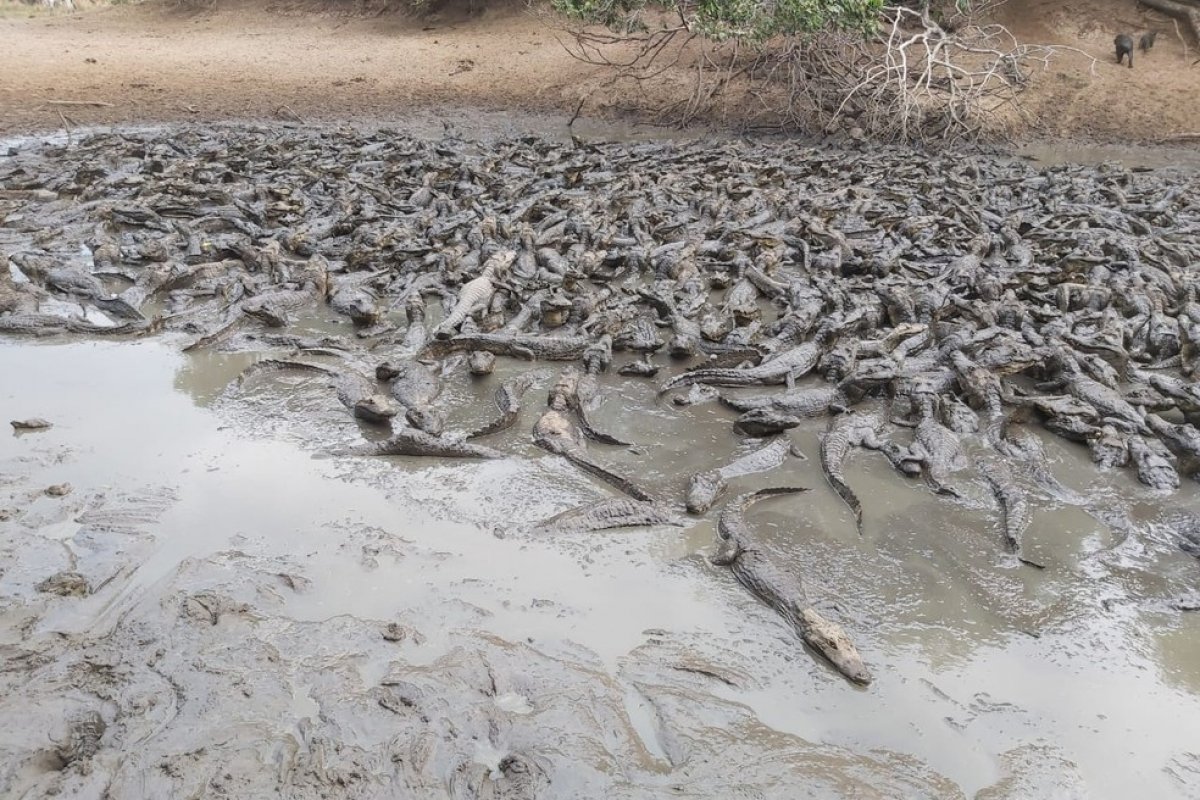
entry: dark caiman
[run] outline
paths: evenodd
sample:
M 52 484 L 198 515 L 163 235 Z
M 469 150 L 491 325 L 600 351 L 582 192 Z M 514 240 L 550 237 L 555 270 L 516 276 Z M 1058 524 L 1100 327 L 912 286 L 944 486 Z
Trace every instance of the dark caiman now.
M 500 416 L 491 422 L 468 434 L 466 438 L 471 439 L 493 434 L 511 428 L 519 417 L 522 398 L 539 376 L 537 372 L 527 372 L 507 380 L 496 391 L 494 397 Z
M 694 475 L 690 480 L 686 496 L 686 507 L 689 513 L 702 514 L 709 510 L 727 487 L 729 481 L 735 478 L 776 468 L 784 462 L 792 448 L 790 441 L 785 437 L 779 437 L 764 446 L 720 468 Z
M 538 533 L 586 532 L 631 527 L 647 527 L 661 525 L 680 527 L 688 524 L 686 520 L 659 504 L 626 498 L 609 498 L 558 514 L 535 525 L 531 532 Z
M 369 443 L 333 450 L 330 455 L 339 456 L 432 456 L 456 458 L 494 459 L 504 458 L 505 454 L 491 448 L 473 444 L 448 436 L 434 436 L 413 428 L 398 429 L 387 441 Z
M 878 450 L 884 447 L 879 437 L 882 420 L 880 414 L 848 412 L 839 415 L 831 421 L 827 430 L 820 438 L 820 459 L 822 469 L 829 483 L 854 514 L 857 530 L 862 534 L 862 506 L 854 492 L 846 482 L 842 468 L 852 447 L 865 447 Z
M 373 381 L 351 369 L 340 370 L 313 363 L 272 359 L 264 359 L 253 364 L 241 373 L 237 380 L 237 386 L 241 387 L 250 379 L 264 372 L 293 370 L 312 372 L 326 376 L 337 393 L 339 401 L 350 410 L 357 419 L 376 424 L 389 424 L 399 411 L 391 399 L 378 392 Z

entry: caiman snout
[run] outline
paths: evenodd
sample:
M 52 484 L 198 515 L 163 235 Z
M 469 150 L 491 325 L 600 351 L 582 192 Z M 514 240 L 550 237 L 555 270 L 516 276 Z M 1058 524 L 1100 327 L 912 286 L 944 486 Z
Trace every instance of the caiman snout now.
M 800 633 L 805 642 L 823 656 L 842 674 L 851 681 L 860 685 L 868 685 L 872 680 L 872 676 L 862 660 L 856 648 L 842 628 L 838 625 L 823 618 L 813 608 L 807 608 L 800 611 L 802 626 Z

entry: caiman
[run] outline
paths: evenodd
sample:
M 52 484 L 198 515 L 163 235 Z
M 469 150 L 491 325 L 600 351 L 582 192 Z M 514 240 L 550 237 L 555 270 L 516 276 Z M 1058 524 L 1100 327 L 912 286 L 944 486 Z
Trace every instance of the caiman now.
M 533 437 L 535 444 L 551 453 L 562 456 L 577 467 L 612 485 L 637 500 L 650 501 L 654 498 L 626 478 L 603 467 L 591 460 L 584 443 L 584 433 L 568 418 L 566 401 L 560 395 L 552 400 L 552 406 L 539 418 L 533 429 Z
M 865 685 L 871 683 L 872 677 L 851 640 L 840 626 L 823 618 L 808 602 L 799 577 L 780 570 L 752 538 L 744 517 L 747 506 L 755 499 L 769 496 L 807 491 L 796 486 L 764 489 L 744 494 L 730 501 L 722 511 L 718 524 L 719 550 L 711 559 L 713 565 L 729 567 L 739 582 L 789 623 L 802 640 L 822 656 L 845 677 L 856 684 Z
M 536 372 L 527 372 L 505 381 L 496 391 L 494 398 L 500 415 L 497 419 L 468 434 L 466 438 L 471 439 L 493 434 L 511 428 L 516 422 L 519 417 L 522 398 L 539 376 Z
M 914 398 L 918 404 L 920 419 L 914 431 L 914 439 L 908 450 L 908 460 L 921 463 L 921 470 L 930 486 L 938 493 L 958 498 L 962 495 L 947 483 L 948 475 L 967 467 L 967 460 L 956 435 L 942 424 L 934 412 L 934 397 L 923 395 Z
M 625 498 L 609 498 L 561 513 L 539 523 L 532 528 L 533 533 L 553 533 L 586 532 L 631 527 L 647 527 L 661 525 L 680 527 L 687 525 L 687 521 L 660 504 Z
M 846 404 L 846 398 L 836 385 L 804 389 L 773 395 L 745 397 L 735 397 L 724 394 L 718 395 L 721 403 L 740 412 L 747 412 L 761 408 L 768 407 L 788 415 L 803 418 L 819 417 L 829 412 L 831 408 L 840 408 Z
M 1011 552 L 1019 553 L 1023 536 L 1030 523 L 1031 511 L 1026 494 L 1015 481 L 1008 466 L 1003 460 L 995 458 L 981 458 L 978 463 L 980 471 L 991 488 L 1001 510 L 1002 526 L 1006 542 Z
M 581 373 L 578 368 L 572 366 L 564 370 L 549 391 L 548 400 L 552 408 L 560 397 L 564 405 L 574 413 L 584 434 L 590 439 L 599 443 L 622 446 L 626 446 L 630 444 L 598 430 L 594 427 L 587 415 L 587 405 L 581 391 L 588 376 Z
M 694 475 L 690 480 L 686 496 L 686 508 L 689 513 L 700 514 L 707 512 L 726 489 L 730 480 L 750 474 L 771 470 L 781 465 L 793 447 L 787 437 L 779 437 L 764 446 L 720 468 Z
M 339 401 L 351 411 L 356 418 L 375 424 L 389 424 L 399 411 L 392 400 L 377 391 L 373 381 L 351 369 L 340 370 L 313 363 L 272 359 L 264 359 L 249 366 L 239 376 L 236 383 L 240 388 L 247 381 L 263 372 L 292 370 L 312 372 L 326 376 L 337 393 Z
M 674 389 L 700 383 L 730 387 L 783 384 L 792 382 L 813 370 L 833 337 L 833 325 L 824 325 L 818 330 L 813 339 L 776 355 L 756 366 L 744 369 L 716 369 L 702 368 L 683 373 L 665 382 L 659 389 L 660 395 Z
M 529 334 L 473 333 L 459 335 L 427 344 L 421 352 L 420 357 L 439 358 L 454 352 L 473 350 L 483 350 L 497 355 L 532 360 L 556 360 L 573 361 L 581 359 L 594 341 L 590 336 L 552 336 Z
M 1155 440 L 1149 440 L 1135 434 L 1129 438 L 1129 454 L 1134 463 L 1139 480 L 1144 484 L 1154 489 L 1162 491 L 1171 491 L 1179 488 L 1180 484 L 1179 474 L 1165 452 L 1162 444 Z
M 434 332 L 436 339 L 448 339 L 452 337 L 455 330 L 469 315 L 485 309 L 495 291 L 495 282 L 501 279 L 516 257 L 516 252 L 511 250 L 501 250 L 490 258 L 484 265 L 480 275 L 464 285 L 459 293 L 455 306 Z
M 435 436 L 440 435 L 444 429 L 445 421 L 444 414 L 432 404 L 442 391 L 442 380 L 433 370 L 414 359 L 383 363 L 376 371 L 377 377 L 391 375 L 391 394 L 406 411 L 406 418 L 410 425 Z
M 854 514 L 857 529 L 861 536 L 863 528 L 861 504 L 856 495 L 846 482 L 842 468 L 852 447 L 865 447 L 878 450 L 884 447 L 878 435 L 883 422 L 880 415 L 848 412 L 837 416 L 831 421 L 827 430 L 820 436 L 820 458 L 822 470 L 830 484 Z
M 791 415 L 780 411 L 771 406 L 767 406 L 749 411 L 738 417 L 734 424 L 734 431 L 751 437 L 760 438 L 774 435 L 799 426 L 802 421 L 800 417 Z
M 505 454 L 491 448 L 473 444 L 448 436 L 434 436 L 414 428 L 403 428 L 393 432 L 392 437 L 385 441 L 364 444 L 332 450 L 331 454 L 335 456 L 432 456 L 454 458 L 494 459 L 504 458 Z

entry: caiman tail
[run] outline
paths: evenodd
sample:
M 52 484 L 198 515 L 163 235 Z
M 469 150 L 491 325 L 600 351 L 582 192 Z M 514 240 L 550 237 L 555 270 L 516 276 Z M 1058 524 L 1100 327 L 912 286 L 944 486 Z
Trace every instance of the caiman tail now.
M 863 533 L 863 510 L 860 502 L 852 488 L 843 480 L 842 476 L 826 469 L 825 474 L 828 481 L 835 491 L 854 514 L 857 530 L 861 536 Z
M 674 377 L 665 382 L 658 391 L 659 396 L 673 389 L 686 387 L 696 383 L 702 383 L 730 387 L 739 387 L 757 385 L 762 384 L 762 379 L 753 375 L 747 375 L 744 370 L 728 369 L 697 369 Z
M 577 467 L 608 483 L 633 498 L 642 501 L 653 501 L 653 497 L 627 479 L 595 463 L 582 454 L 569 452 L 560 452 L 562 456 Z
M 776 495 L 800 493 L 810 491 L 804 487 L 769 487 L 740 495 L 728 503 L 721 515 L 732 513 L 741 515 L 750 504 L 760 499 Z

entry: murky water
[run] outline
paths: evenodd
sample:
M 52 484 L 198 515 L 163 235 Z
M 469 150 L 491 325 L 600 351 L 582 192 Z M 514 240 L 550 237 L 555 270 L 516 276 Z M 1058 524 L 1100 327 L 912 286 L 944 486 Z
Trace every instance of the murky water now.
M 799 484 L 812 491 L 755 505 L 749 520 L 802 577 L 817 608 L 837 607 L 877 680 L 856 690 L 802 647 L 780 619 L 709 562 L 714 524 L 536 537 L 519 531 L 529 523 L 611 492 L 528 442 L 533 413 L 487 443 L 510 454 L 505 460 L 473 463 L 412 459 L 314 458 L 321 450 L 360 437 L 359 428 L 318 380 L 262 379 L 237 396 L 222 391 L 254 355 L 180 355 L 177 343 L 0 343 L 0 420 L 46 417 L 53 429 L 0 439 L 0 505 L 11 518 L 1 523 L 0 644 L 6 653 L 0 719 L 24 721 L 0 729 L 0 775 L 17 797 L 36 797 L 50 785 L 85 797 L 99 786 L 119 797 L 180 796 L 180 789 L 253 797 L 266 786 L 289 786 L 289 796 L 387 796 L 380 777 L 399 770 L 418 796 L 497 796 L 513 777 L 512 754 L 561 765 L 542 797 L 1197 797 L 1200 785 L 1200 614 L 1175 611 L 1170 601 L 1198 590 L 1200 563 L 1150 534 L 1122 540 L 1081 510 L 1046 500 L 1038 505 L 1025 549 L 1046 569 L 1034 570 L 1005 555 L 988 490 L 971 471 L 955 477 L 968 499 L 955 504 L 900 478 L 872 454 L 854 454 L 846 474 L 865 504 L 865 536 L 820 475 L 815 425 L 791 432 L 803 454 L 773 472 L 738 480 L 732 488 Z M 682 497 L 679 474 L 723 464 L 744 446 L 730 431 L 731 413 L 712 404 L 682 413 L 655 401 L 651 382 L 614 382 L 596 420 L 640 449 L 599 448 L 595 455 L 667 496 Z M 64 721 L 91 696 L 104 697 L 107 728 L 89 774 L 57 772 L 29 755 L 31 731 L 61 741 Z M 1081 449 L 1047 441 L 1057 477 L 1078 491 L 1126 496 L 1146 515 L 1160 500 L 1120 473 L 1098 473 Z M 502 372 L 481 381 L 460 371 L 448 381 L 453 428 L 484 419 Z M 33 588 L 68 568 L 86 575 L 92 595 L 61 598 Z M 1171 497 L 1170 503 L 1200 508 L 1194 482 Z M 46 496 L 41 489 L 67 481 L 74 489 L 64 498 Z M 536 409 L 553 371 L 526 398 Z

